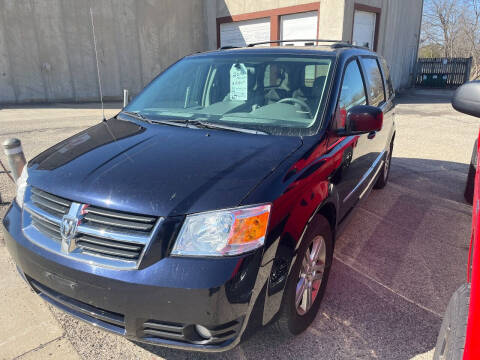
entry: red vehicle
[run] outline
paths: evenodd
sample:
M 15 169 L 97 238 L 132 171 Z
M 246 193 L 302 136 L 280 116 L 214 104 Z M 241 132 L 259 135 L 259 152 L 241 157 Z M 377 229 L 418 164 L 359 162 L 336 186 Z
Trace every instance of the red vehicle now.
M 477 141 L 470 169 L 475 168 L 476 172 L 470 171 L 466 189 L 470 183 L 474 182 L 472 227 L 470 247 L 467 271 L 467 281 L 453 294 L 446 311 L 438 338 L 434 355 L 434 359 L 445 360 L 461 359 L 466 360 L 480 360 L 480 255 L 480 216 L 479 212 L 480 208 L 480 173 L 478 169 L 478 161 L 480 148 Z M 480 81 L 476 81 L 465 84 L 456 91 L 452 104 L 457 111 L 480 118 Z

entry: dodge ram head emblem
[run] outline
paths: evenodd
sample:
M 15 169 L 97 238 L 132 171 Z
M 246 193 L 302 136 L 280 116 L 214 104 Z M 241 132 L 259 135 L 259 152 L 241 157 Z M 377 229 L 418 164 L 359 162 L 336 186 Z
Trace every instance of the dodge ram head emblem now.
M 67 214 L 63 216 L 61 221 L 60 228 L 60 232 L 62 240 L 61 247 L 62 252 L 69 253 L 76 249 L 76 244 L 75 237 L 77 232 L 77 228 L 83 218 L 83 216 L 88 205 L 73 202 Z
M 75 249 L 75 244 L 74 237 L 75 237 L 79 220 L 77 217 L 68 214 L 63 216 L 60 228 L 60 231 L 62 239 L 62 251 L 66 253 L 70 252 Z

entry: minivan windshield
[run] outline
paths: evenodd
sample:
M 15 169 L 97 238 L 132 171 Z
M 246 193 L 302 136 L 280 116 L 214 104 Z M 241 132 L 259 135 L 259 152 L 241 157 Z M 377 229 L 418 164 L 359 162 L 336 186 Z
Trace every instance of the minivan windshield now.
M 257 130 L 268 134 L 296 136 L 306 134 L 315 124 L 325 105 L 326 90 L 330 81 L 333 57 L 323 56 L 304 56 L 284 54 L 240 54 L 236 55 L 230 54 L 199 56 L 188 57 L 174 64 L 150 83 L 124 110 L 149 120 L 166 120 L 178 122 L 206 123 L 245 129 Z

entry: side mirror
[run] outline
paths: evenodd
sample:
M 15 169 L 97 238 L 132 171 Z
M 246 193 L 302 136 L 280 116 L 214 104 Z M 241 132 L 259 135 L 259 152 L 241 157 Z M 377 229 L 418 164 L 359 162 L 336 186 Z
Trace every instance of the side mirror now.
M 474 81 L 466 83 L 457 89 L 452 100 L 452 105 L 454 109 L 460 112 L 477 117 L 480 117 L 480 81 Z
M 346 117 L 346 128 L 341 132 L 341 136 L 358 135 L 382 130 L 383 120 L 383 111 L 376 107 L 364 105 L 355 106 L 348 111 Z

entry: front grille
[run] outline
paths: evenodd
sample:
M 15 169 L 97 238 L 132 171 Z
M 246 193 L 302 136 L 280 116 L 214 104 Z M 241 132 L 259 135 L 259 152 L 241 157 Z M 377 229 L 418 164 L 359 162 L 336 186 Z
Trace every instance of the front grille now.
M 121 334 L 125 334 L 125 322 L 124 315 L 96 307 L 69 297 L 49 288 L 46 286 L 27 276 L 26 279 L 35 291 L 46 300 L 52 304 L 73 315 L 88 322 L 114 332 Z
M 29 225 L 56 244 L 51 244 L 46 248 L 57 247 L 64 252 L 67 246 L 62 247 L 61 223 L 64 216 L 71 215 L 72 209 L 81 209 L 77 217 L 78 221 L 76 233 L 72 239 L 73 245 L 68 245 L 69 253 L 78 258 L 82 255 L 121 261 L 127 264 L 137 266 L 157 227 L 161 220 L 155 217 L 120 212 L 109 209 L 77 203 L 32 187 L 30 197 L 25 202 L 25 210 L 30 214 L 30 223 L 24 223 L 24 231 L 28 236 Z M 29 236 L 32 241 L 37 242 L 34 236 Z M 94 259 L 85 259 L 96 262 Z M 101 265 L 104 261 L 98 261 Z
M 152 342 L 160 342 L 163 340 L 174 341 L 182 343 L 198 344 L 207 345 L 207 344 L 218 345 L 232 341 L 237 335 L 240 329 L 241 324 L 241 320 L 235 320 L 225 324 L 208 329 L 212 336 L 208 339 L 203 338 L 195 329 L 195 325 L 190 325 L 152 320 L 149 320 L 143 323 L 142 338 Z

